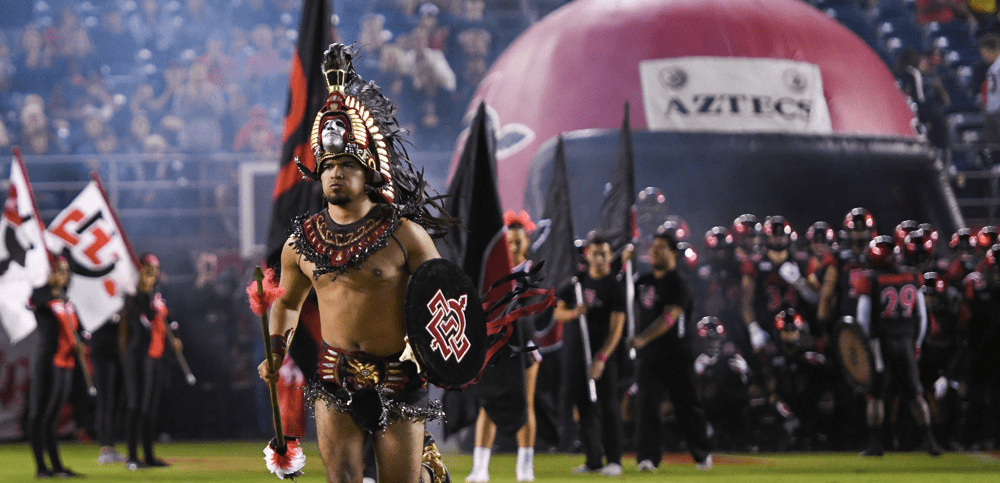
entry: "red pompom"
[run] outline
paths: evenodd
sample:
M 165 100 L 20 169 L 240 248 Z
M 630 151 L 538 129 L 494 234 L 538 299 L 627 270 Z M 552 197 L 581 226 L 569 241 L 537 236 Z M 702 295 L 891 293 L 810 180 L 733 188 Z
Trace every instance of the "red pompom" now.
M 294 480 L 297 476 L 302 476 L 306 458 L 296 438 L 289 438 L 285 440 L 286 447 L 284 451 L 280 451 L 276 446 L 276 442 L 273 438 L 264 449 L 266 467 L 280 479 L 290 478 Z
M 263 280 L 263 294 L 259 294 L 256 280 L 251 281 L 247 288 L 247 292 L 252 312 L 261 317 L 274 301 L 284 295 L 285 289 L 279 286 L 273 268 L 267 268 L 264 272 L 265 276 Z

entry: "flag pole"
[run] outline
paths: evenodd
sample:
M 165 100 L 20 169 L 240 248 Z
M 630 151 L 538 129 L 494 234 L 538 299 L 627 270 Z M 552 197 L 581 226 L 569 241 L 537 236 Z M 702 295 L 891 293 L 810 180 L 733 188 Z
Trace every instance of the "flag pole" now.
M 597 403 L 597 398 L 596 381 L 590 377 L 590 372 L 593 362 L 590 344 L 589 328 L 586 314 L 582 314 L 578 317 L 581 333 L 581 339 L 583 347 L 586 370 L 585 376 L 588 382 L 589 397 L 591 401 Z M 584 305 L 581 283 L 578 277 L 573 277 L 572 282 L 574 286 L 576 305 L 580 306 Z
M 625 283 L 626 293 L 626 310 L 627 332 L 627 340 L 634 340 L 636 334 L 635 313 L 635 296 L 633 260 L 631 258 L 625 263 L 626 273 L 626 279 Z M 629 349 L 629 358 L 634 361 L 637 357 L 637 352 L 634 346 Z
M 39 213 L 32 186 L 20 150 L 19 146 L 13 146 L 13 152 L 14 158 L 18 164 L 24 178 L 26 186 L 28 187 L 28 196 L 31 203 L 32 209 L 42 234 L 42 242 L 45 243 L 46 228 Z M 49 265 L 50 271 L 54 270 L 54 260 L 46 244 L 44 252 Z
M 141 269 L 140 263 L 133 247 L 120 221 L 115 208 L 111 203 L 106 190 L 98 174 L 92 170 L 91 175 L 92 182 L 95 182 L 110 212 L 112 218 L 137 272 Z M 185 376 L 185 380 L 188 385 L 195 385 L 196 379 L 190 369 L 182 350 L 178 350 L 175 343 L 176 339 L 174 332 L 176 321 L 171 324 L 167 324 L 167 329 L 166 333 L 179 364 Z
M 120 234 L 132 261 L 137 271 L 139 270 L 140 266 L 139 261 L 117 214 L 115 207 L 111 204 L 105 188 L 98 174 L 94 170 L 91 173 L 91 178 L 96 184 L 105 202 L 106 206 L 108 206 L 112 218 Z

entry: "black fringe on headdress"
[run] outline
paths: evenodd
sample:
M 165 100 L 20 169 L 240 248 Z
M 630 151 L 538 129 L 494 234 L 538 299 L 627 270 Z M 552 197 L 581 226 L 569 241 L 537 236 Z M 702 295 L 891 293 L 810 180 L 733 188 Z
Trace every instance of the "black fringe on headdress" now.
M 385 139 L 395 191 L 395 203 L 400 210 L 402 215 L 421 225 L 433 236 L 441 236 L 450 227 L 459 225 L 459 221 L 447 213 L 440 201 L 444 196 L 438 193 L 424 181 L 423 169 L 417 170 L 409 160 L 402 136 L 407 132 L 399 127 L 396 117 L 397 107 L 382 94 L 382 89 L 373 81 L 367 82 L 354 70 L 353 59 L 357 52 L 354 47 L 334 42 L 324 54 L 324 71 L 328 68 L 342 68 L 346 70 L 345 85 L 345 92 L 361 101 L 369 111 Z

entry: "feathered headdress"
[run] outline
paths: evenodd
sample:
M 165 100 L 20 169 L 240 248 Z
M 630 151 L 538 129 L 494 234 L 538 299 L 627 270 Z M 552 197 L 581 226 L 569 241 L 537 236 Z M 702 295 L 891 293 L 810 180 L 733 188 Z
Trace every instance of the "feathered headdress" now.
M 376 117 L 363 100 L 348 92 L 348 83 L 358 78 L 352 63 L 354 52 L 350 47 L 338 43 L 332 45 L 324 52 L 323 69 L 329 94 L 323 107 L 315 116 L 310 139 L 316 162 L 316 170 L 309 169 L 296 160 L 297 165 L 304 175 L 318 180 L 324 162 L 340 156 L 353 157 L 372 172 L 374 180 L 371 184 L 387 202 L 392 203 L 394 199 L 390 155 L 382 128 Z M 394 111 L 387 114 L 392 119 Z M 371 109 L 384 107 L 380 105 Z
M 429 230 L 440 232 L 458 223 L 443 208 L 438 201 L 440 197 L 427 186 L 422 172 L 415 169 L 408 159 L 396 118 L 397 107 L 382 94 L 380 87 L 373 82 L 367 82 L 354 70 L 353 61 L 356 51 L 352 46 L 334 42 L 324 53 L 323 68 L 329 93 L 323 108 L 316 114 L 310 138 L 316 161 L 316 170 L 309 169 L 296 158 L 295 162 L 305 177 L 319 180 L 324 162 L 340 156 L 353 156 L 373 174 L 369 189 L 384 201 L 400 207 L 402 215 L 412 219 Z

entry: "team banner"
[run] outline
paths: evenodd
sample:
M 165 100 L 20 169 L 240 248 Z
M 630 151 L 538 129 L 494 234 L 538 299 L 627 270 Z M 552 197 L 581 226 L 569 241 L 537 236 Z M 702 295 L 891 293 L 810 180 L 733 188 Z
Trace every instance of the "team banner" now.
M 824 94 L 821 74 L 818 65 L 785 59 L 712 57 L 682 57 L 641 61 L 639 67 L 646 118 L 649 130 L 688 131 L 832 133 L 830 116 Z
M 33 312 L 27 308 L 28 300 L 34 288 L 46 283 L 50 270 L 50 264 L 45 246 L 44 227 L 36 209 L 28 177 L 19 154 L 16 150 L 10 174 L 8 191 L 0 224 L 0 295 L 0 320 L 12 344 L 16 344 L 32 332 L 37 325 Z
M 96 330 L 123 307 L 125 293 L 134 291 L 138 278 L 138 266 L 115 214 L 105 196 L 99 181 L 95 179 L 50 223 L 46 239 L 52 252 L 66 257 L 73 273 L 67 293 L 68 297 L 74 304 L 82 327 L 90 332 Z

